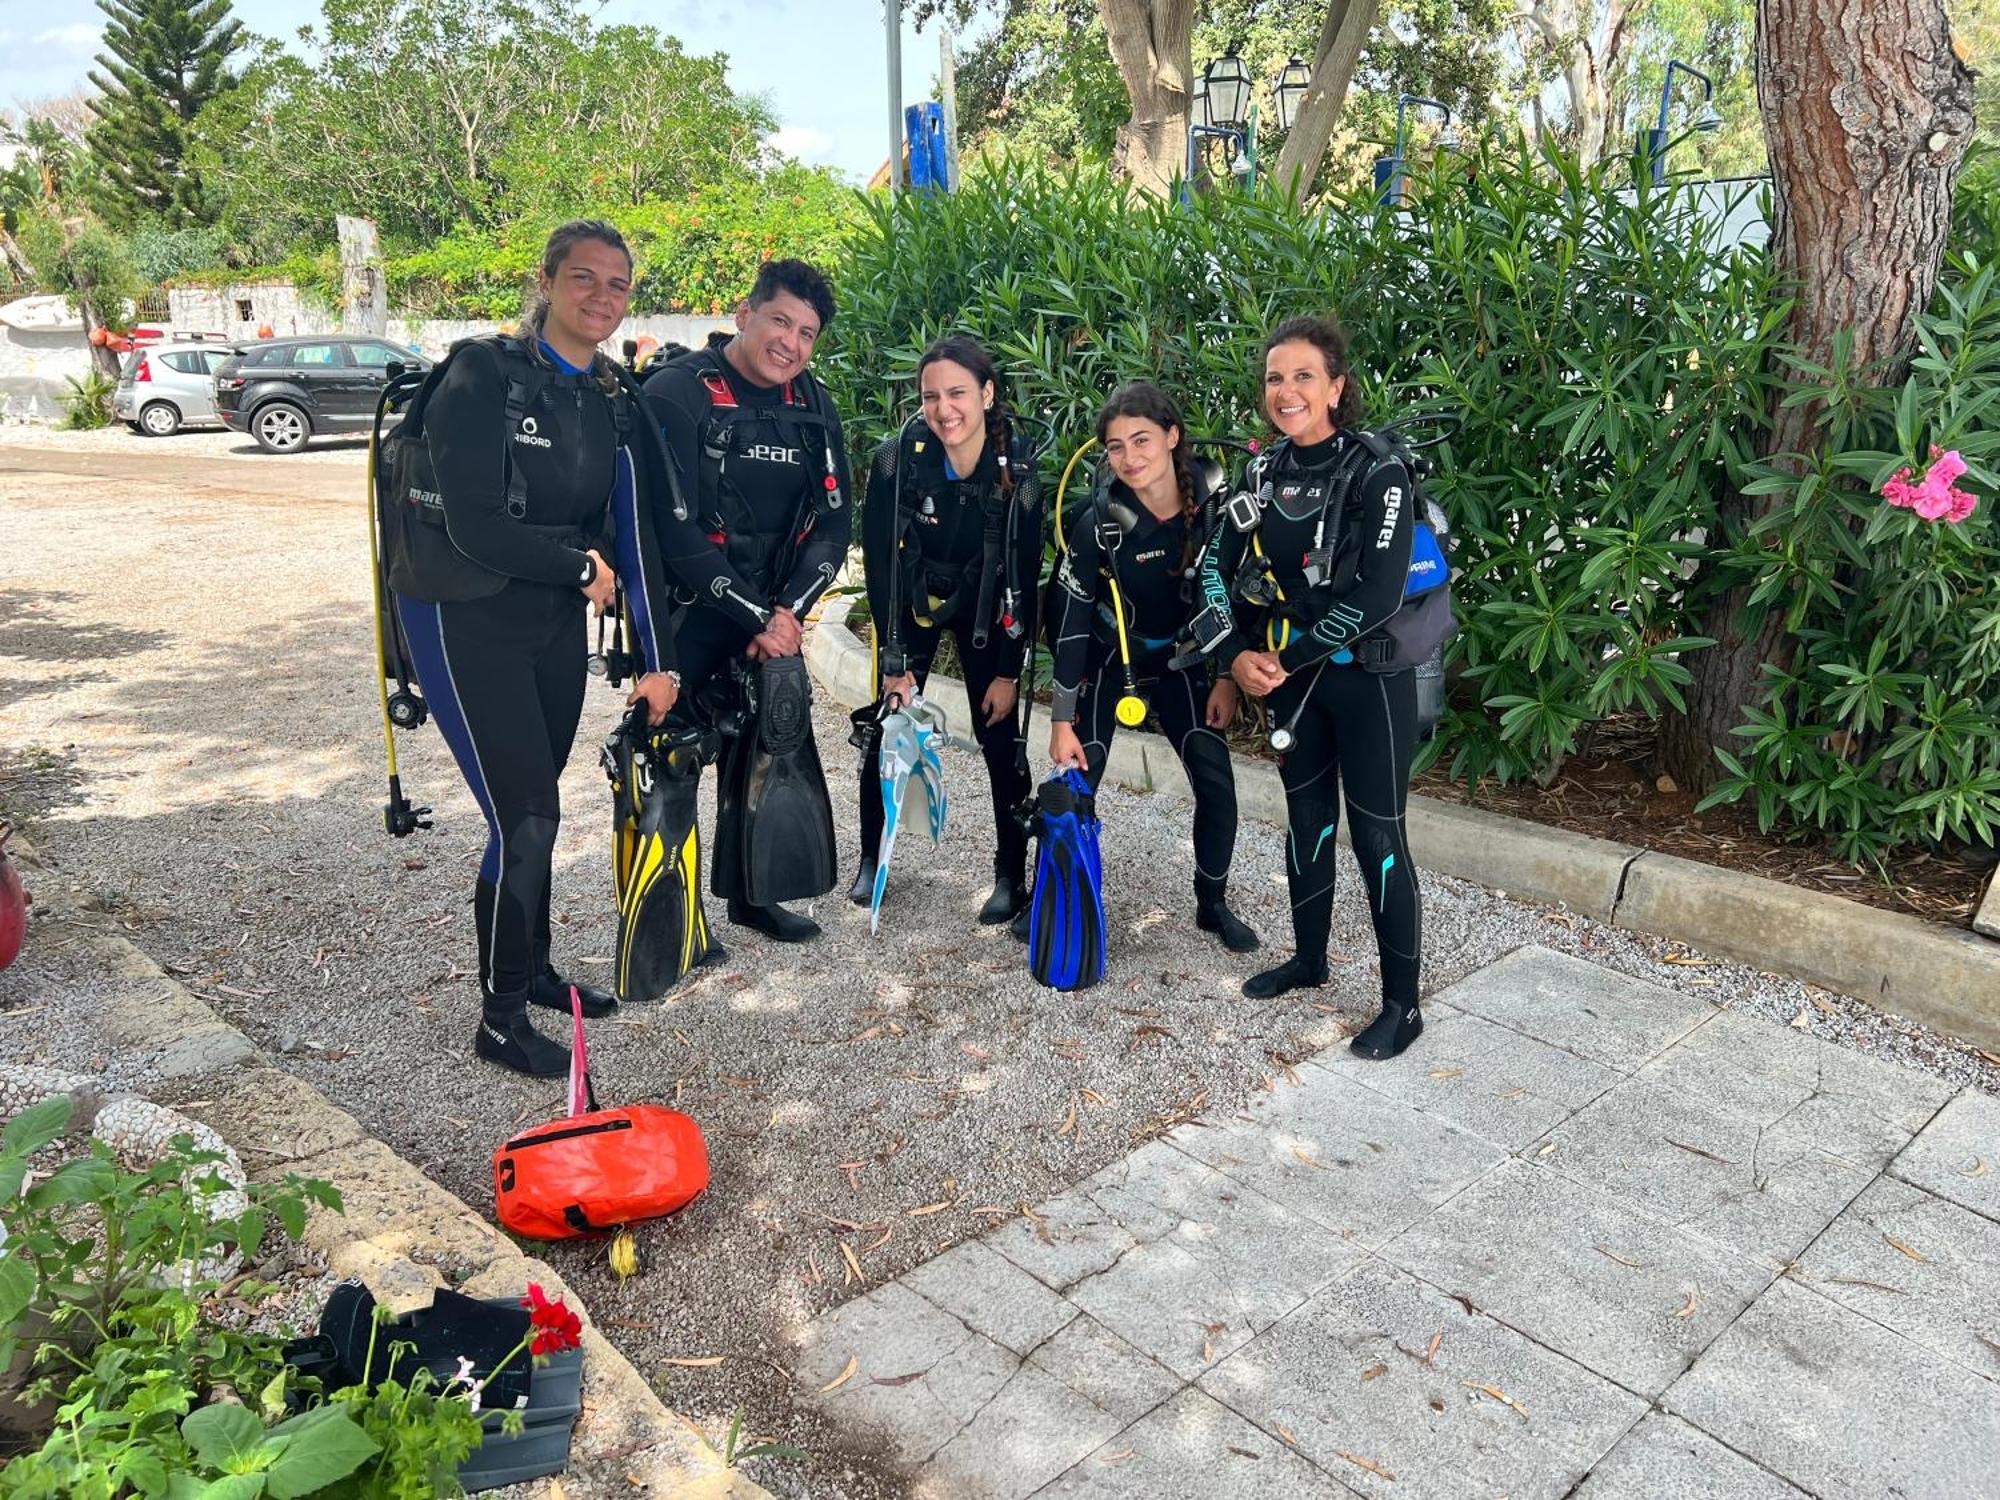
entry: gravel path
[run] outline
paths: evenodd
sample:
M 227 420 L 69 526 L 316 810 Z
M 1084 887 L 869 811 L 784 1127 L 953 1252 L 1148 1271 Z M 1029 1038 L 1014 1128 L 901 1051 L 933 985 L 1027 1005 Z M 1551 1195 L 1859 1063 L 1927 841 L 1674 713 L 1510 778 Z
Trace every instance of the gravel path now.
M 504 1075 L 472 1059 L 470 875 L 484 829 L 435 732 L 406 740 L 405 784 L 436 809 L 436 830 L 398 844 L 379 833 L 382 784 L 356 451 L 307 456 L 305 463 L 348 466 L 352 499 L 323 498 L 336 474 L 301 487 L 273 462 L 216 472 L 201 490 L 146 477 L 153 445 L 106 433 L 103 481 L 43 471 L 12 428 L 0 434 L 0 791 L 0 810 L 13 810 L 71 887 L 260 1044 L 475 1207 L 490 1202 L 490 1152 L 516 1124 L 560 1112 L 561 1088 Z M 748 1435 L 779 1437 L 808 1451 L 805 1463 L 756 1462 L 751 1472 L 778 1494 L 870 1500 L 905 1493 L 899 1479 L 791 1399 L 790 1336 L 809 1317 L 1068 1186 L 1179 1118 L 1234 1109 L 1278 1071 L 1373 1015 L 1373 944 L 1356 881 L 1346 881 L 1335 916 L 1335 983 L 1260 1006 L 1237 992 L 1248 967 L 1192 928 L 1186 811 L 1161 797 L 1112 792 L 1105 797 L 1107 887 L 1115 932 L 1111 982 L 1079 999 L 1039 990 L 1005 930 L 974 927 L 990 861 L 983 775 L 975 753 L 946 763 L 955 819 L 943 848 L 903 841 L 879 939 L 837 894 L 816 904 L 825 937 L 793 950 L 718 922 L 732 953 L 664 1005 L 631 1009 L 592 1037 L 604 1099 L 671 1101 L 700 1120 L 716 1166 L 713 1190 L 678 1219 L 643 1231 L 647 1273 L 620 1286 L 593 1245 L 546 1251 L 665 1400 L 717 1440 L 739 1410 Z M 2000 1092 L 1994 1060 L 1845 998 L 1426 875 L 1427 983 L 1440 987 L 1524 943 L 1540 943 L 1934 1073 Z M 601 979 L 612 943 L 605 791 L 594 748 L 618 712 L 609 690 L 593 687 L 566 782 L 555 896 L 559 959 Z M 32 958 L 0 978 L 0 1053 L 76 1067 L 108 1054 L 94 1027 L 91 977 L 64 963 L 59 927 L 37 923 Z M 1288 938 L 1280 833 L 1254 822 L 1242 830 L 1232 892 L 1237 909 L 1281 952 Z M 857 842 L 845 711 L 822 701 L 816 719 L 848 872 Z M 77 435 L 47 435 L 67 455 Z

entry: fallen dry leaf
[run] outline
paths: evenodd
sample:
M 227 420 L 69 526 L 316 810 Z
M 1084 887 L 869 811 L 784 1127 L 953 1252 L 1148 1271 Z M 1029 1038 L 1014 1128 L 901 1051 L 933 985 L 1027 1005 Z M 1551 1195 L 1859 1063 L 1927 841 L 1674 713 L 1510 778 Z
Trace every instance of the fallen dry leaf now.
M 1599 1253 L 1618 1264 L 1630 1268 L 1636 1269 L 1641 1268 L 1639 1263 L 1623 1256 L 1602 1245 L 1594 1245 L 1593 1247 Z
M 1525 1420 L 1529 1417 L 1526 1408 L 1498 1388 L 1490 1384 L 1467 1380 L 1461 1382 L 1464 1386 L 1508 1406 Z
M 1684 955 L 1674 954 L 1666 954 L 1663 959 L 1666 963 L 1684 966 L 1697 967 L 1713 966 L 1716 961 L 1702 959 Z
M 1427 1348 L 1424 1360 L 1425 1365 L 1434 1365 L 1435 1357 L 1441 1345 L 1443 1337 L 1441 1329 L 1438 1333 L 1434 1334 Z
M 1284 1424 L 1274 1424 L 1274 1428 L 1278 1436 L 1289 1445 L 1295 1448 L 1299 1446 L 1296 1437 Z
M 878 1386 L 893 1387 L 899 1387 L 904 1386 L 922 1377 L 927 1372 L 923 1370 L 917 1370 L 904 1375 L 893 1377 L 874 1377 L 871 1383 Z
M 1261 1460 L 1261 1455 L 1251 1451 L 1233 1445 L 1228 1445 L 1228 1452 L 1252 1460 Z
M 1871 1289 L 1898 1295 L 1908 1295 L 1903 1289 L 1868 1280 L 1856 1278 L 1829 1277 L 1824 1279 L 1830 1284 L 1848 1285 Z
M 724 1356 L 686 1357 L 669 1357 L 664 1362 L 669 1365 L 692 1368 L 704 1368 L 716 1366 L 723 1362 Z
M 1883 1237 L 1886 1243 L 1894 1249 L 1909 1258 L 1920 1263 L 1928 1263 L 1928 1257 L 1910 1246 L 1884 1232 Z
M 1395 1482 L 1395 1475 L 1374 1460 L 1343 1450 L 1336 1450 L 1339 1457 L 1391 1483 Z
M 1996 1355 L 2000 1355 L 2000 1341 L 1981 1333 L 1975 1335 L 1983 1343 L 1993 1350 Z
M 1502 1101 L 1509 1102 L 1515 1101 L 1528 1096 L 1529 1090 L 1525 1087 L 1518 1087 L 1498 1096 Z
M 1701 1148 L 1663 1137 L 1666 1143 L 1678 1149 L 1701 1158 L 1721 1164 L 1734 1165 L 1728 1159 Z
M 893 1234 L 892 1226 L 885 1225 L 879 1237 L 862 1248 L 861 1254 L 872 1254 L 886 1244 Z
M 1302 1163 L 1317 1170 L 1327 1170 L 1323 1163 L 1318 1160 L 1302 1147 L 1294 1148 L 1294 1156 Z
M 1977 1178 L 1987 1174 L 1989 1167 L 1983 1158 L 1975 1157 L 1971 1168 L 1963 1170 L 1963 1175 L 1972 1178 Z
M 1388 1373 L 1388 1366 L 1384 1363 L 1378 1362 L 1363 1370 L 1360 1375 L 1360 1380 L 1364 1383 L 1378 1378 Z
M 908 1217 L 925 1217 L 942 1211 L 952 1206 L 950 1200 L 946 1200 L 921 1206 L 908 1211 Z M 973 1210 L 978 1213 L 985 1210 Z M 995 1210 L 999 1212 L 1005 1212 L 1005 1210 Z
M 1794 1028 L 1801 1029 L 1808 1029 L 1812 1020 L 1812 1010 L 1802 1007 L 1789 1024 Z
M 849 1283 L 862 1283 L 864 1276 L 859 1261 L 852 1246 L 847 1241 L 841 1241 L 840 1249 L 847 1266 L 848 1278 Z
M 843 1385 L 857 1373 L 859 1368 L 858 1356 L 851 1356 L 841 1372 L 831 1381 L 819 1388 L 821 1394 L 829 1393 Z
M 1692 1317 L 1698 1308 L 1698 1296 L 1696 1290 L 1690 1289 L 1687 1294 L 1686 1300 L 1682 1307 L 1676 1311 L 1676 1317 L 1684 1320 Z
M 1093 1089 L 1085 1088 L 1081 1090 L 1082 1097 L 1086 1102 L 1095 1106 L 1103 1106 L 1106 1102 L 1103 1096 Z
M 1466 1070 L 1462 1068 L 1444 1068 L 1431 1071 L 1428 1076 L 1433 1079 L 1445 1080 L 1464 1076 Z
M 1553 1153 L 1556 1149 L 1556 1143 L 1552 1140 L 1543 1145 L 1537 1155 L 1540 1157 L 1545 1157 Z
M 1054 1134 L 1059 1137 L 1066 1136 L 1075 1128 L 1078 1118 L 1078 1102 L 1072 1097 L 1066 1117 L 1054 1130 Z
M 1130 1461 L 1135 1455 L 1134 1450 L 1128 1448 L 1099 1456 L 1098 1462 L 1104 1466 L 1113 1466 Z

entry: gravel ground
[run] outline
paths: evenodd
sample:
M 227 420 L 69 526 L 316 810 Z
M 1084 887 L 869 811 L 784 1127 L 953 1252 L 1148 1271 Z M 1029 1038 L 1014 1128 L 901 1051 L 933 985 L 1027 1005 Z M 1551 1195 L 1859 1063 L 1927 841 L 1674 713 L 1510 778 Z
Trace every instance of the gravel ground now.
M 903 840 L 879 939 L 837 893 L 815 904 L 825 937 L 795 949 L 717 922 L 731 953 L 661 1006 L 638 1007 L 595 1029 L 593 1055 L 606 1101 L 671 1101 L 701 1122 L 715 1163 L 713 1189 L 677 1219 L 642 1232 L 647 1273 L 619 1285 L 593 1245 L 544 1250 L 665 1400 L 718 1441 L 732 1418 L 807 1450 L 803 1463 L 754 1462 L 753 1476 L 781 1495 L 876 1500 L 906 1492 L 865 1446 L 793 1401 L 791 1335 L 808 1318 L 1065 1188 L 1181 1117 L 1232 1111 L 1276 1072 L 1373 1015 L 1373 944 L 1356 880 L 1345 881 L 1336 915 L 1334 983 L 1269 1005 L 1243 1001 L 1237 987 L 1249 968 L 1192 928 L 1186 810 L 1165 798 L 1112 791 L 1104 800 L 1108 904 L 1115 931 L 1110 983 L 1075 999 L 1038 989 L 1006 931 L 972 925 L 990 865 L 983 774 L 975 753 L 956 753 L 945 767 L 955 815 L 944 847 Z M 355 455 L 353 503 L 246 489 L 189 494 L 120 468 L 116 487 L 31 471 L 12 431 L 0 437 L 0 745 L 0 808 L 15 808 L 66 884 L 248 1034 L 475 1207 L 489 1203 L 491 1150 L 518 1124 L 560 1112 L 562 1092 L 476 1063 L 469 885 L 484 828 L 438 737 L 427 730 L 405 742 L 405 785 L 436 808 L 436 829 L 399 844 L 380 835 L 381 770 Z M 1438 988 L 1524 943 L 1539 943 L 1963 1083 L 2000 1091 L 1997 1061 L 1845 998 L 1441 878 L 1425 877 L 1428 981 Z M 616 720 L 613 695 L 594 686 L 566 782 L 555 896 L 559 960 L 602 979 L 613 935 L 598 739 Z M 0 1047 L 18 1060 L 117 1063 L 96 1033 L 92 977 L 65 963 L 61 923 L 42 916 L 24 962 L 0 978 Z M 1239 841 L 1232 898 L 1279 954 L 1288 940 L 1280 832 L 1249 822 Z M 835 788 L 844 869 L 853 870 L 857 844 L 845 712 L 822 701 L 815 719 Z M 52 538 L 91 566 L 48 573 Z

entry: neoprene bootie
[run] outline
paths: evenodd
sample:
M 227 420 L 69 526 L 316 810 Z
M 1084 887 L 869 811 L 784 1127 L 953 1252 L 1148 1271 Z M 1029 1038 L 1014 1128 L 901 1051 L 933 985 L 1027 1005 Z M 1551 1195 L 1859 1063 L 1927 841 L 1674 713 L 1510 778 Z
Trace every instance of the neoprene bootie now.
M 809 918 L 792 913 L 777 905 L 755 906 L 738 898 L 731 898 L 726 908 L 729 922 L 763 932 L 777 941 L 787 943 L 804 942 L 818 936 L 821 931 L 819 924 Z
M 512 992 L 491 994 L 483 999 L 481 1020 L 475 1035 L 475 1051 L 481 1058 L 536 1078 L 561 1077 L 569 1071 L 570 1048 L 545 1037 L 535 1030 L 527 1015 L 529 988 Z
M 1218 935 L 1227 950 L 1237 953 L 1255 952 L 1261 945 L 1258 934 L 1231 911 L 1220 897 L 1212 900 L 1197 901 L 1197 928 Z
M 867 907 L 872 903 L 874 883 L 877 875 L 878 863 L 875 858 L 863 858 L 855 880 L 848 893 L 849 901 L 858 906 Z
M 1006 871 L 997 871 L 993 888 L 983 905 L 977 919 L 980 925 L 992 926 L 1013 921 L 1026 907 L 1027 897 L 1024 880 L 1020 875 Z
M 571 1012 L 570 990 L 573 983 L 580 1000 L 582 1014 L 587 1018 L 599 1018 L 614 1012 L 619 1005 L 615 995 L 602 989 L 562 978 L 553 967 L 545 964 L 541 972 L 531 984 L 529 992 L 529 1003 L 567 1014 Z
M 1398 1056 L 1412 1044 L 1422 1032 L 1423 1024 L 1419 1005 L 1385 1001 L 1382 1010 L 1376 1019 L 1350 1042 L 1350 1049 L 1355 1055 L 1373 1060 L 1386 1060 Z
M 1294 989 L 1324 985 L 1329 977 L 1325 958 L 1314 961 L 1297 955 L 1275 968 L 1255 975 L 1243 984 L 1241 993 L 1249 999 L 1268 999 L 1277 997 Z

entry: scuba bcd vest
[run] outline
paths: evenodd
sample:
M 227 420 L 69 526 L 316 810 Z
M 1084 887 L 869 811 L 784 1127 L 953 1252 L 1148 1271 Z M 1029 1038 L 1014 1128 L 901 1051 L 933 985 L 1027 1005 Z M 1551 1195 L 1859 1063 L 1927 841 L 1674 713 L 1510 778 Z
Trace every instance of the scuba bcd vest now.
M 809 497 L 783 531 L 758 533 L 750 510 L 729 480 L 728 467 L 735 425 L 742 420 L 771 426 L 779 447 L 805 454 L 808 449 L 819 456 L 820 478 L 830 509 L 838 510 L 845 504 L 832 451 L 832 424 L 825 413 L 825 398 L 817 382 L 805 371 L 783 384 L 781 407 L 741 405 L 722 368 L 720 351 L 713 343 L 688 356 L 711 404 L 700 428 L 696 499 L 700 527 L 740 574 L 768 586 L 777 586 L 815 523 L 815 507 Z M 765 558 L 777 563 L 767 573 Z
M 1278 458 L 1289 445 L 1282 441 L 1251 464 L 1244 487 L 1222 507 L 1229 525 L 1252 538 L 1235 583 L 1235 597 L 1273 613 L 1268 645 L 1280 649 L 1295 629 L 1307 628 L 1324 613 L 1322 598 L 1346 592 L 1365 553 L 1361 491 L 1365 479 L 1383 462 L 1400 461 L 1410 479 L 1415 507 L 1411 556 L 1399 609 L 1386 621 L 1330 658 L 1336 664 L 1355 663 L 1378 674 L 1398 672 L 1432 663 L 1456 629 L 1450 603 L 1449 524 L 1444 512 L 1424 487 L 1431 466 L 1392 425 L 1379 430 L 1346 429 L 1354 442 L 1346 457 L 1282 489 L 1272 475 Z M 1291 508 L 1300 499 L 1320 510 L 1315 543 L 1305 557 L 1305 595 L 1287 599 L 1256 535 L 1267 510 L 1276 505 L 1288 519 L 1301 520 L 1311 510 Z M 1210 649 L 1227 633 L 1231 600 L 1211 587 L 1205 610 L 1190 627 L 1196 642 L 1190 653 Z
M 506 382 L 502 436 L 507 515 L 522 527 L 579 550 L 597 544 L 601 537 L 576 526 L 537 526 L 526 521 L 528 499 L 526 482 L 513 458 L 513 439 L 551 388 L 555 371 L 515 336 L 487 335 L 459 341 L 429 372 L 406 372 L 387 382 L 376 410 L 376 503 L 380 533 L 381 570 L 389 591 L 428 603 L 466 602 L 499 593 L 509 578 L 464 555 L 451 541 L 425 426 L 427 407 L 451 362 L 470 344 L 481 343 L 498 354 Z M 616 440 L 622 447 L 631 429 L 631 401 L 622 387 L 610 396 Z M 394 429 L 384 431 L 385 418 L 403 405 L 404 417 Z
M 942 447 L 934 476 L 927 466 L 914 498 L 907 498 L 906 478 L 912 477 L 917 458 L 938 442 L 931 434 L 910 431 L 922 419 L 912 419 L 899 437 L 896 461 L 893 536 L 901 597 L 912 618 L 923 627 L 941 626 L 959 618 L 971 594 L 971 644 L 983 649 L 996 623 L 1010 639 L 1020 639 L 1026 628 L 1022 615 L 1025 582 L 1018 576 L 1017 547 L 1020 506 L 1014 502 L 1021 476 L 1031 471 L 1034 460 L 1021 433 L 1010 430 L 1006 451 L 995 454 L 1000 478 L 975 486 L 971 479 L 952 479 L 944 473 Z M 942 503 L 941 488 L 957 485 L 959 504 L 977 501 L 982 521 L 980 550 L 963 563 L 929 559 L 914 541 L 918 516 L 936 516 Z

